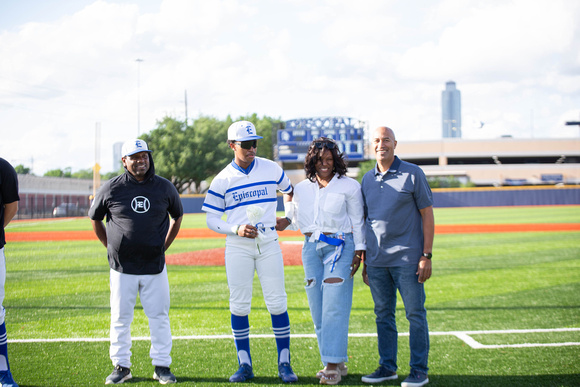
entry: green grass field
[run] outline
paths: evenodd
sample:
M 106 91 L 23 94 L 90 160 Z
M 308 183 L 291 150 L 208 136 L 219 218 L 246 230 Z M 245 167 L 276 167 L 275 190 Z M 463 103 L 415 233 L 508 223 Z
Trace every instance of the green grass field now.
M 525 233 L 436 235 L 434 250 L 434 275 L 426 284 L 428 317 L 431 333 L 430 386 L 580 386 L 580 232 Z M 108 354 L 109 309 L 108 268 L 104 246 L 95 241 L 65 242 L 10 242 L 5 249 L 8 270 L 5 302 L 11 368 L 19 386 L 101 386 L 112 368 Z M 224 267 L 196 267 L 168 266 L 172 303 L 170 314 L 174 340 L 172 369 L 181 384 L 202 386 L 229 385 L 227 379 L 238 367 L 231 337 L 227 287 Z M 315 374 L 321 366 L 303 285 L 302 267 L 286 267 L 286 285 L 292 332 L 292 363 L 301 385 L 318 384 Z M 359 378 L 378 367 L 373 306 L 369 290 L 357 273 L 351 317 L 349 347 L 349 374 L 340 385 L 345 386 L 363 385 Z M 580 206 L 528 207 L 435 209 L 437 224 L 520 223 L 580 223 Z M 263 302 L 259 283 L 256 278 L 251 319 L 252 334 L 267 336 L 251 338 L 255 377 L 247 384 L 280 385 L 276 367 L 276 351 L 268 313 Z M 149 350 L 147 321 L 139 304 L 132 327 L 133 338 L 132 379 L 126 383 L 131 386 L 154 386 Z M 61 219 L 53 221 L 15 222 L 6 231 L 76 230 L 92 229 L 87 219 Z M 177 239 L 168 254 L 224 246 L 224 239 L 193 240 Z M 382 385 L 399 385 L 409 371 L 408 336 L 399 337 L 399 380 Z M 183 228 L 205 227 L 204 215 L 186 215 Z M 399 331 L 404 334 L 409 327 L 400 301 L 396 314 Z

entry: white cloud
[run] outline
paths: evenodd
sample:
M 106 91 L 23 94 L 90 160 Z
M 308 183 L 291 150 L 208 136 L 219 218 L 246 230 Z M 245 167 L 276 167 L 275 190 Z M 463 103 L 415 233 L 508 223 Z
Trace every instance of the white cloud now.
M 455 24 L 449 24 L 436 39 L 430 39 L 423 44 L 409 49 L 401 59 L 399 71 L 406 78 L 434 79 L 444 74 L 448 77 L 461 77 L 467 80 L 483 79 L 491 81 L 501 79 L 512 79 L 517 82 L 522 75 L 539 75 L 555 66 L 553 55 L 563 54 L 571 44 L 575 33 L 574 22 L 579 13 L 577 6 L 570 7 L 570 2 L 560 1 L 515 1 L 494 3 L 473 9 L 464 17 L 459 17 Z
M 102 123 L 101 162 L 104 172 L 112 169 L 112 144 L 137 135 L 139 118 L 141 132 L 149 131 L 166 114 L 184 119 L 186 89 L 190 119 L 200 114 L 225 118 L 254 113 L 287 119 L 312 116 L 343 115 L 368 121 L 371 128 L 385 124 L 395 128 L 399 141 L 440 138 L 440 97 L 446 81 L 455 80 L 462 93 L 465 138 L 484 138 L 502 135 L 562 137 L 578 134 L 576 129 L 565 126 L 563 116 L 580 118 L 580 31 L 576 21 L 580 18 L 580 3 L 561 0 L 470 1 L 442 0 L 430 3 L 419 1 L 292 0 L 280 2 L 228 0 L 149 0 L 145 2 L 128 0 L 87 0 L 74 10 L 64 7 L 61 16 L 33 20 L 0 30 L 0 126 L 2 133 L 0 156 L 19 164 L 34 158 L 34 173 L 41 174 L 55 168 L 85 169 L 93 164 L 95 123 Z M 480 130 L 470 123 L 479 121 L 486 122 Z

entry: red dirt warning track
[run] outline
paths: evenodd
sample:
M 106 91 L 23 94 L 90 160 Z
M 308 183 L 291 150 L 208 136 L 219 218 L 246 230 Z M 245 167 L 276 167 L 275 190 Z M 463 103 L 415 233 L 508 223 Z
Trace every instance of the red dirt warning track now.
M 462 225 L 435 225 L 435 234 L 495 233 L 518 232 L 546 232 L 569 231 L 580 231 L 580 223 L 547 223 L 543 224 L 494 224 Z M 97 240 L 92 229 L 82 231 L 6 232 L 6 238 L 8 242 L 44 241 L 66 241 Z M 176 265 L 216 266 L 224 264 L 224 256 L 225 248 L 218 248 L 177 254 L 168 254 L 166 258 L 168 264 Z M 281 242 L 285 265 L 301 265 L 300 251 L 302 247 L 301 242 Z M 208 229 L 181 229 L 178 235 L 177 239 L 192 239 L 225 238 L 225 235 L 216 233 Z M 280 237 L 289 237 L 302 236 L 298 231 L 284 231 L 279 233 Z
M 166 262 L 170 265 L 217 266 L 224 265 L 225 255 L 225 247 L 177 254 L 168 254 L 166 257 Z M 283 254 L 284 266 L 297 266 L 302 264 L 301 258 L 302 242 L 282 242 L 280 243 Z
M 479 233 L 531 232 L 580 231 L 580 223 L 551 223 L 533 224 L 479 224 L 457 225 L 435 225 L 435 234 L 454 234 Z M 84 230 L 82 231 L 49 231 L 27 232 L 6 232 L 6 237 L 8 241 L 18 242 L 23 241 L 64 241 L 87 240 L 95 240 L 96 236 L 92 230 Z M 208 229 L 181 229 L 177 237 L 179 239 L 195 239 L 218 238 L 225 238 L 225 235 L 216 233 Z M 302 236 L 298 231 L 284 231 L 279 233 L 280 237 L 291 237 Z

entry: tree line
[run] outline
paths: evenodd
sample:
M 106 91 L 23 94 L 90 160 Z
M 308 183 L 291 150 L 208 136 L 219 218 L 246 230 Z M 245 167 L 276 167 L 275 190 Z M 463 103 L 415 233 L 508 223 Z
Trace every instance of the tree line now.
M 282 121 L 267 116 L 259 117 L 255 113 L 249 116 L 243 116 L 234 120 L 229 116 L 224 120 L 219 120 L 213 117 L 201 116 L 189 124 L 172 117 L 167 116 L 156 123 L 156 127 L 148 133 L 142 134 L 139 138 L 146 141 L 153 154 L 156 174 L 166 178 L 172 182 L 180 193 L 185 192 L 188 188 L 193 187 L 195 191 L 199 191 L 201 182 L 215 176 L 229 162 L 233 159 L 233 153 L 227 145 L 227 129 L 235 121 L 244 120 L 252 122 L 255 126 L 258 134 L 264 138 L 258 144 L 257 155 L 269 159 L 273 159 L 273 130 Z M 73 172 L 71 167 L 47 171 L 43 176 L 88 179 L 93 179 L 93 170 L 90 168 Z M 101 174 L 101 179 L 107 180 L 124 172 L 122 168 L 117 171 Z M 16 172 L 20 174 L 30 174 L 31 170 L 23 165 L 16 165 Z
M 229 115 L 224 121 L 208 116 L 201 116 L 189 124 L 169 116 L 165 117 L 156 123 L 156 127 L 148 133 L 142 134 L 139 138 L 147 142 L 149 147 L 153 152 L 156 174 L 166 178 L 172 182 L 180 194 L 191 188 L 195 192 L 200 192 L 201 181 L 209 180 L 225 167 L 233 158 L 233 153 L 227 145 L 227 129 L 233 122 L 243 120 L 250 121 L 255 125 L 258 134 L 264 138 L 258 142 L 257 155 L 269 159 L 273 159 L 273 143 L 274 129 L 280 127 L 282 120 L 264 116 L 260 118 L 255 113 L 248 116 L 242 116 L 234 120 Z M 93 179 L 93 168 L 72 172 L 71 166 L 63 169 L 48 170 L 43 176 L 85 179 Z M 463 184 L 453 177 L 430 177 L 428 181 L 431 188 L 442 188 L 474 186 L 471 182 Z M 359 163 L 359 173 L 356 179 L 360 182 L 364 174 L 375 166 L 376 160 L 372 159 Z M 125 169 L 121 169 L 100 175 L 102 180 L 107 180 L 123 173 Z M 22 165 L 18 165 L 14 167 L 18 174 L 30 174 L 32 170 Z

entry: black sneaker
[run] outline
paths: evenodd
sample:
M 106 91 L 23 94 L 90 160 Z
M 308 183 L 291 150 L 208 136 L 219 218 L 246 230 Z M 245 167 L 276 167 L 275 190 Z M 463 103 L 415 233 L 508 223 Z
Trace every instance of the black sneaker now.
M 427 384 L 429 381 L 427 374 L 425 374 L 419 371 L 412 369 L 408 377 L 402 382 L 401 386 L 404 387 L 421 387 Z
M 106 378 L 105 384 L 107 385 L 114 384 L 118 384 L 122 383 L 127 380 L 132 378 L 130 368 L 128 368 L 117 365 L 114 369 L 112 373 Z
M 161 384 L 165 384 L 176 383 L 176 378 L 173 373 L 172 374 L 169 367 L 157 366 L 155 366 L 154 374 L 153 375 L 153 379 L 158 380 Z
M 390 380 L 394 380 L 398 378 L 398 376 L 395 372 L 387 370 L 384 366 L 379 366 L 372 374 L 368 375 L 362 377 L 361 380 L 366 383 L 380 383 L 384 381 Z

